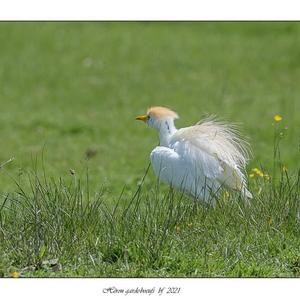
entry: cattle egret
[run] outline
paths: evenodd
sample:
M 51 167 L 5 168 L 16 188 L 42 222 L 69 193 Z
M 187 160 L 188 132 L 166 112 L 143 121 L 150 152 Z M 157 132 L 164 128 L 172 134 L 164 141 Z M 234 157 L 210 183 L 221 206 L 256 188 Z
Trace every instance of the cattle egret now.
M 245 167 L 249 156 L 248 143 L 241 138 L 234 125 L 208 118 L 201 121 L 195 125 L 177 130 L 174 124 L 174 120 L 178 118 L 177 113 L 165 107 L 152 107 L 148 109 L 147 114 L 136 117 L 137 120 L 144 121 L 148 126 L 158 130 L 159 136 L 160 144 L 152 150 L 150 157 L 151 163 L 155 173 L 160 180 L 188 195 L 205 202 L 214 202 L 217 195 L 223 186 L 232 190 L 240 192 L 242 197 L 246 200 L 252 198 L 252 194 L 248 191 L 246 186 Z

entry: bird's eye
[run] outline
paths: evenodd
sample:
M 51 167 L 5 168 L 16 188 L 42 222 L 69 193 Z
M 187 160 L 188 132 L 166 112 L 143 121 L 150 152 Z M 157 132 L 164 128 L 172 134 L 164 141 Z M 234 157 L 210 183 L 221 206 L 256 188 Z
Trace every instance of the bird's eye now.
M 150 115 L 147 115 L 147 120 L 151 119 L 150 118 Z

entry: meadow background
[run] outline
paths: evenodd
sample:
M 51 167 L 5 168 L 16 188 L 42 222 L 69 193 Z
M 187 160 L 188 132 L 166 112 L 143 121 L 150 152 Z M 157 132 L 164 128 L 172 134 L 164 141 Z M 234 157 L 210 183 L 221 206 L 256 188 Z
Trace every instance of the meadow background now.
M 0 27 L 0 133 L 1 139 L 0 162 L 16 158 L 0 170 L 0 188 L 3 200 L 17 192 L 21 186 L 25 194 L 31 190 L 27 172 L 44 173 L 51 182 L 62 180 L 68 185 L 86 179 L 88 169 L 89 191 L 94 194 L 101 188 L 104 203 L 116 202 L 122 190 L 129 201 L 137 189 L 148 164 L 150 151 L 159 142 L 156 132 L 135 121 L 135 116 L 144 112 L 151 105 L 168 106 L 180 114 L 176 124 L 179 128 L 193 124 L 208 114 L 214 114 L 225 120 L 240 123 L 242 133 L 248 137 L 254 154 L 247 169 L 249 174 L 254 167 L 268 171 L 274 165 L 274 130 L 279 126 L 284 135 L 280 148 L 281 160 L 290 174 L 296 174 L 299 168 L 300 84 L 300 23 L 194 22 L 26 22 L 1 22 Z M 12 236 L 18 235 L 18 228 L 28 221 L 16 206 L 13 214 L 2 214 L 2 272 L 4 276 L 16 272 L 26 276 L 85 276 L 299 276 L 299 239 L 292 226 L 286 231 L 291 233 L 290 242 L 283 249 L 283 259 L 258 246 L 253 259 L 245 257 L 241 266 L 234 255 L 230 268 L 222 259 L 226 242 L 232 243 L 224 234 L 219 258 L 212 257 L 212 268 L 207 268 L 207 252 L 196 245 L 183 258 L 182 247 L 176 247 L 178 256 L 172 267 L 164 267 L 168 262 L 159 260 L 149 253 L 140 251 L 134 242 L 122 240 L 134 244 L 127 254 L 119 244 L 115 254 L 108 258 L 94 257 L 100 250 L 97 242 L 91 254 L 82 248 L 82 256 L 88 256 L 88 262 L 74 262 L 76 251 L 72 254 L 71 248 L 51 247 L 50 241 L 40 240 L 33 246 L 29 241 L 32 231 L 13 241 Z M 58 260 L 62 270 L 55 272 L 41 266 L 36 270 L 21 271 L 28 266 L 45 263 L 53 258 Z M 252 223 L 250 212 L 247 217 L 254 238 L 244 242 L 246 252 L 261 228 Z M 147 192 L 157 183 L 150 168 L 144 183 Z M 223 209 L 224 221 L 235 214 L 234 202 Z M 211 212 L 202 210 L 188 224 L 193 223 Z M 148 205 L 149 213 L 157 220 L 164 221 L 164 215 L 157 215 Z M 189 199 L 175 200 L 182 211 L 182 204 L 189 206 Z M 213 248 L 219 241 L 213 241 L 207 234 L 205 242 Z M 223 213 L 221 208 L 209 221 L 210 225 Z M 278 113 L 284 118 L 276 125 L 273 118 Z M 176 221 L 172 227 L 177 237 L 180 230 Z M 265 216 L 257 205 L 257 219 Z M 66 231 L 61 230 L 61 238 L 67 242 Z M 275 247 L 282 246 L 276 240 L 277 234 L 272 241 Z M 100 224 L 76 224 L 82 228 Z M 275 232 L 266 226 L 267 236 Z M 230 233 L 233 238 L 239 235 L 234 229 Z M 171 232 L 167 229 L 162 236 L 162 240 Z M 260 265 L 270 256 L 266 267 Z M 42 205 L 47 219 L 47 205 Z M 147 262 L 141 257 L 151 255 Z M 264 235 L 261 240 L 262 244 L 268 238 Z M 132 213 L 131 222 L 137 220 Z M 94 230 L 90 237 L 97 237 Z M 14 233 L 13 229 L 14 218 L 16 222 Z M 200 235 L 191 235 L 193 240 Z M 247 266 L 250 259 L 253 267 Z M 107 251 L 115 252 L 108 246 Z M 131 235 L 134 239 L 134 228 Z

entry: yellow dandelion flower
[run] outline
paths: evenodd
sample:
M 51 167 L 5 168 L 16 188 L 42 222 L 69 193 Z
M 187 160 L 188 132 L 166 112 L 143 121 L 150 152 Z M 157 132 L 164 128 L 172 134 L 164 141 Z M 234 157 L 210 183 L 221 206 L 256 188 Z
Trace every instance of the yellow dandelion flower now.
M 280 122 L 282 120 L 282 116 L 277 114 L 274 116 L 274 120 L 277 122 Z
M 262 171 L 258 171 L 257 174 L 258 176 L 263 177 L 264 175 Z
M 264 176 L 263 172 L 259 169 L 257 168 L 253 168 L 252 171 L 253 171 L 255 175 L 262 177 Z
M 11 271 L 10 276 L 13 278 L 19 278 L 21 276 L 20 272 L 16 271 L 12 272 Z
M 223 193 L 223 198 L 225 199 L 229 198 L 229 192 L 225 190 Z

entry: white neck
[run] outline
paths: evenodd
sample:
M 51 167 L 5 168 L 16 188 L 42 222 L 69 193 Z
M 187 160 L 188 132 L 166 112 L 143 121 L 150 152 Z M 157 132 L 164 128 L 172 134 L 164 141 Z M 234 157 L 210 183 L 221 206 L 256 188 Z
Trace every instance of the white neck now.
M 177 130 L 174 124 L 174 120 L 172 119 L 167 119 L 160 122 L 159 132 L 160 146 L 164 146 L 168 147 L 170 142 L 171 137 Z

